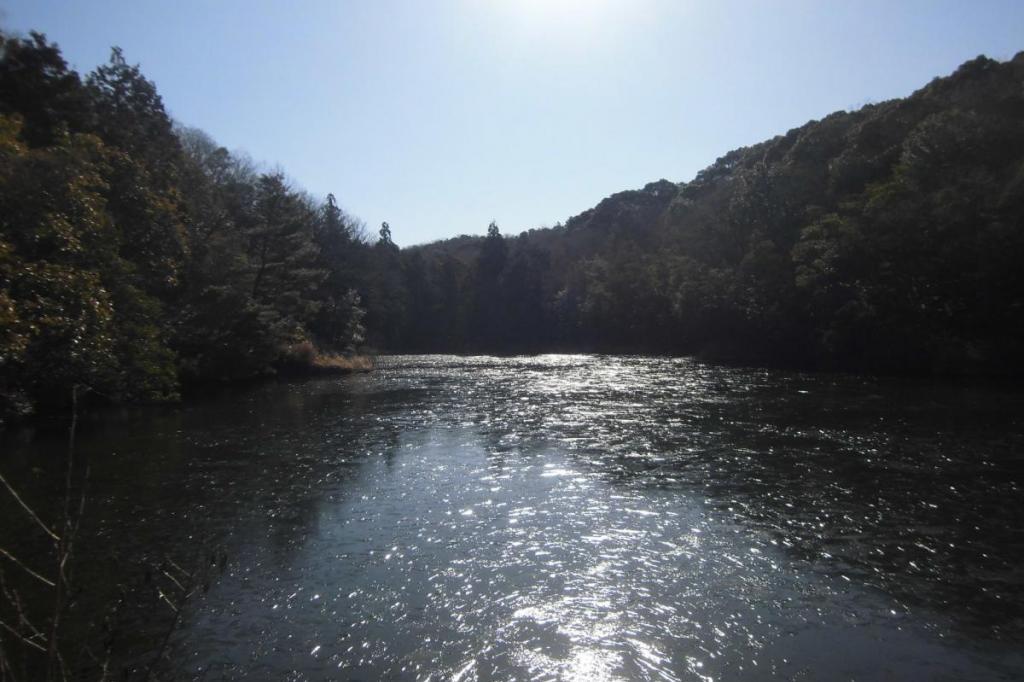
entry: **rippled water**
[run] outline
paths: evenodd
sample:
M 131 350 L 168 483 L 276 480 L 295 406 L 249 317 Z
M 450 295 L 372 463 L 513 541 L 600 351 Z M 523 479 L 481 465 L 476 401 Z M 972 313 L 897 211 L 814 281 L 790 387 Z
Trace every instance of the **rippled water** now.
M 426 356 L 393 358 L 374 374 L 304 383 L 267 385 L 170 410 L 137 410 L 87 422 L 79 442 L 93 462 L 88 532 L 99 534 L 81 561 L 111 576 L 145 556 L 181 556 L 211 546 L 227 558 L 206 593 L 190 602 L 172 639 L 172 672 L 180 677 L 294 679 L 648 679 L 669 680 L 786 679 L 1018 679 L 1024 676 L 1024 396 L 1012 392 L 835 376 L 715 367 L 687 359 L 557 356 L 500 359 Z M 39 456 L 60 445 L 44 433 L 8 440 L 6 462 L 38 496 L 60 460 Z

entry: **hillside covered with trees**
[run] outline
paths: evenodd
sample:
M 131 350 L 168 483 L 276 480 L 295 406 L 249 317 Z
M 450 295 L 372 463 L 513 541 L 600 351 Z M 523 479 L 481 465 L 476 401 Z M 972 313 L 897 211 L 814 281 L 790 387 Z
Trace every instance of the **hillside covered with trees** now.
M 561 225 L 505 237 L 493 222 L 484 237 L 465 237 L 399 250 L 386 223 L 374 239 L 329 196 L 321 202 L 293 186 L 281 172 L 266 172 L 197 131 L 172 123 L 153 84 L 115 48 L 110 61 L 84 77 L 69 69 L 57 47 L 37 33 L 25 38 L 4 36 L 0 45 L 0 415 L 66 405 L 73 385 L 86 386 L 110 400 L 172 400 L 188 387 L 272 374 L 314 352 L 349 354 L 368 347 L 380 351 L 517 353 L 551 351 L 694 353 L 725 360 L 859 371 L 986 375 L 1021 374 L 1024 331 L 1024 53 L 1004 64 L 980 56 L 908 97 L 830 115 L 760 144 L 729 152 L 688 183 L 659 182 L 617 194 Z
M 407 315 L 403 350 L 519 351 L 562 350 L 694 354 L 745 362 L 872 372 L 989 375 L 1020 374 L 1024 367 L 1017 349 L 1024 347 L 1024 128 L 1024 52 L 1005 64 L 980 56 L 908 97 L 833 114 L 756 145 L 731 151 L 687 183 L 654 182 L 639 190 L 619 193 L 557 227 L 504 238 L 493 228 L 485 238 L 461 238 L 403 251 Z
M 199 131 L 173 125 L 153 84 L 115 48 L 110 61 L 84 78 L 69 70 L 57 47 L 37 33 L 25 39 L 4 37 L 0 69 L 0 413 L 24 413 L 37 406 L 59 406 L 69 401 L 72 385 L 82 385 L 111 400 L 165 400 L 177 398 L 183 385 L 241 379 L 271 373 L 312 343 L 328 352 L 350 352 L 363 343 L 365 300 L 378 296 L 377 261 L 388 262 L 392 249 L 367 245 L 359 224 L 341 210 L 331 195 L 320 203 L 292 186 L 280 172 L 261 172 L 247 159 L 233 155 Z

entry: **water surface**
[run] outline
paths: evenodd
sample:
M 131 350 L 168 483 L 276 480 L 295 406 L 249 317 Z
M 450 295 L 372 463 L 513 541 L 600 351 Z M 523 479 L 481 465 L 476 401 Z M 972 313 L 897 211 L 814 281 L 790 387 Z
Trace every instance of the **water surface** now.
M 424 356 L 395 358 L 374 374 L 234 391 L 178 408 L 134 410 L 84 420 L 78 450 L 92 462 L 87 532 L 99 537 L 83 550 L 81 580 L 123 575 L 158 556 L 180 560 L 209 551 L 223 567 L 211 572 L 208 589 L 189 602 L 172 640 L 172 662 L 165 671 L 180 677 L 294 679 L 639 679 L 666 680 L 787 679 L 1018 679 L 1024 675 L 1024 491 L 1024 395 L 913 382 L 716 367 L 685 359 L 555 356 L 498 359 Z M 4 466 L 38 497 L 61 464 L 57 436 L 30 433 L 8 438 Z M 141 614 L 132 646 L 143 650 L 149 619 Z

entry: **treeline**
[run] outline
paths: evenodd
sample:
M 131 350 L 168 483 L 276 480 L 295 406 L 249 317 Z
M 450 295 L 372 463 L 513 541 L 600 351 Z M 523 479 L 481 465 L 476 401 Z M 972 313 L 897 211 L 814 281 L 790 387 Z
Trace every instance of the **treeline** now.
M 173 125 L 153 84 L 115 48 L 110 61 L 84 77 L 69 69 L 57 47 L 33 32 L 27 39 L 0 35 L 0 414 L 25 413 L 35 406 L 62 405 L 76 384 L 114 400 L 173 400 L 184 387 L 269 374 L 320 353 L 349 354 L 367 346 L 386 351 L 510 353 L 548 351 L 696 353 L 719 359 L 872 372 L 1021 375 L 1024 329 L 1024 53 L 1005 64 L 980 57 L 906 98 L 830 115 L 758 145 L 731 151 L 688 183 L 657 182 L 612 196 L 563 224 L 506 237 L 493 222 L 484 237 L 463 237 L 399 251 L 385 223 L 375 240 L 330 197 L 320 203 L 293 186 L 280 172 L 263 172 L 197 131 Z
M 35 32 L 26 38 L 0 36 L 0 417 L 67 403 L 75 384 L 113 400 L 164 400 L 176 398 L 184 386 L 211 381 L 236 380 L 274 372 L 289 362 L 308 362 L 312 353 L 350 353 L 364 343 L 365 311 L 383 292 L 379 264 L 394 259 L 394 245 L 371 246 L 363 236 L 361 225 L 342 211 L 332 196 L 320 203 L 293 187 L 280 172 L 261 172 L 246 158 L 233 155 L 199 131 L 174 126 L 154 85 L 115 48 L 110 61 L 83 78 L 68 68 L 57 47 Z
M 566 350 L 692 354 L 744 362 L 859 371 L 1006 376 L 1024 374 L 1024 112 L 1024 53 L 1004 64 L 981 56 L 908 97 L 834 114 L 757 145 L 732 151 L 687 183 L 655 182 L 638 191 L 619 193 L 557 227 L 503 238 L 494 225 L 486 238 L 465 237 L 402 251 L 404 332 L 394 336 L 404 350 L 508 352 Z

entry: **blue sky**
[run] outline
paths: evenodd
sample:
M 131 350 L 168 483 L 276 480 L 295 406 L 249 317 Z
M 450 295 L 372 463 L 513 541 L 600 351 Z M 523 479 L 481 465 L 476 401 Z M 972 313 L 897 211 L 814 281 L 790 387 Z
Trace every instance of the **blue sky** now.
M 1005 60 L 1024 48 L 1024 2 L 913 0 L 726 1 L 658 0 L 316 0 L 269 2 L 258 0 L 97 1 L 17 0 L 1 4 L 3 27 L 15 31 L 40 30 L 61 45 L 70 64 L 85 73 L 108 58 L 110 45 L 117 45 L 155 81 L 171 114 L 182 123 L 203 129 L 228 148 L 243 150 L 269 167 L 282 167 L 293 181 L 319 197 L 333 191 L 341 204 L 375 231 L 383 219 L 391 224 L 396 242 L 405 246 L 464 233 L 481 234 L 493 218 L 506 233 L 553 224 L 596 204 L 602 197 L 658 179 L 686 180 L 731 149 L 765 139 L 833 111 L 905 95 L 980 53 Z

